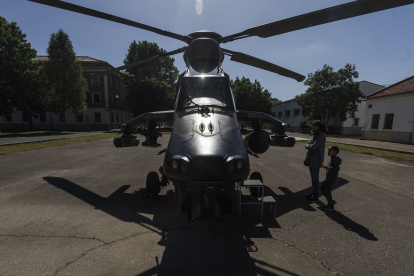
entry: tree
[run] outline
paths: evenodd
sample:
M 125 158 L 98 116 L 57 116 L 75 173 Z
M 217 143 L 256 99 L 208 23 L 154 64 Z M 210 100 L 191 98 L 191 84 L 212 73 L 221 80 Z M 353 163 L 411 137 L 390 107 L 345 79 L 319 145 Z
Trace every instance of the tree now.
M 257 111 L 264 112 L 272 116 L 272 109 L 271 94 L 268 90 L 263 88 L 257 80 L 253 83 L 247 78 L 242 77 L 241 81 L 237 76 L 236 79 L 231 81 L 231 86 L 233 93 L 235 101 L 236 107 L 239 110 L 253 111 Z
M 166 82 L 160 81 L 156 78 L 147 78 L 135 81 L 136 85 L 130 88 L 129 92 L 127 95 L 127 99 L 129 103 L 134 103 L 129 105 L 130 110 L 133 114 L 138 115 L 146 112 L 159 111 L 171 109 L 171 104 L 175 100 L 171 98 L 172 94 Z M 147 99 L 149 100 L 142 100 Z
M 32 104 L 31 102 L 26 100 L 27 93 L 36 93 L 33 89 L 37 85 L 33 83 L 38 73 L 39 67 L 37 62 L 32 59 L 36 56 L 36 50 L 31 48 L 31 44 L 25 39 L 26 35 L 22 33 L 16 22 L 8 23 L 5 18 L 0 16 L 0 103 L 0 115 L 4 115 L 13 111 L 13 107 L 20 107 Z M 33 98 L 29 96 L 28 98 Z
M 16 105 L 17 109 L 21 110 L 23 114 L 26 114 L 29 124 L 30 131 L 34 129 L 33 124 L 33 118 L 38 118 L 41 113 L 47 111 L 48 106 L 50 102 L 50 95 L 49 91 L 45 88 L 45 80 L 44 71 L 42 67 L 36 62 L 35 64 L 36 70 L 26 74 L 22 81 L 26 83 L 26 90 L 22 93 L 18 93 L 17 98 Z
M 179 73 L 178 69 L 174 65 L 175 58 L 170 57 L 165 57 L 158 60 L 149 62 L 144 64 L 128 68 L 120 74 L 126 88 L 128 105 L 135 116 L 139 115 L 143 113 L 157 110 L 170 109 L 174 108 L 175 83 Z M 127 56 L 124 60 L 124 64 L 126 64 L 156 56 L 166 53 L 165 49 L 160 48 L 156 43 L 152 43 L 145 41 L 136 42 L 135 39 L 130 45 Z
M 77 126 L 77 116 L 83 113 L 86 108 L 86 98 L 87 84 L 85 79 L 82 75 L 82 67 L 80 62 L 76 60 L 76 55 L 68 35 L 60 28 L 57 33 L 52 33 L 47 50 L 49 60 L 44 63 L 48 89 L 51 91 L 52 95 L 50 110 L 55 113 L 64 115 L 68 112 L 73 115 Z M 66 119 L 63 115 L 63 127 L 66 131 Z
M 331 118 L 338 118 L 344 122 L 348 116 L 354 118 L 360 99 L 363 95 L 359 88 L 359 84 L 353 78 L 358 78 L 359 74 L 356 70 L 355 65 L 346 64 L 345 67 L 335 72 L 332 67 L 325 64 L 322 69 L 308 75 L 305 85 L 309 86 L 305 93 L 295 97 L 295 99 L 302 108 L 302 115 L 309 117 L 310 120 L 319 119 L 327 125 Z

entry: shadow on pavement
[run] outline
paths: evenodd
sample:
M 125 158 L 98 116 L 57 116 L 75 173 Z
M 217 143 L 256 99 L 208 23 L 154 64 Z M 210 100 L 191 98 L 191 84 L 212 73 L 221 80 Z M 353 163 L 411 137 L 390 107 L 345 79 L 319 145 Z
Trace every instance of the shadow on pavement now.
M 264 222 L 262 227 L 255 226 L 262 220 L 239 221 L 236 215 L 230 215 L 223 224 L 215 221 L 207 221 L 190 223 L 186 222 L 186 215 L 182 213 L 184 221 L 175 215 L 179 212 L 171 189 L 164 195 L 159 195 L 155 200 L 143 199 L 125 192 L 130 186 L 125 184 L 119 188 L 107 198 L 103 197 L 61 177 L 44 177 L 45 181 L 56 187 L 89 204 L 97 209 L 122 221 L 135 223 L 160 235 L 158 245 L 165 247 L 162 258 L 154 257 L 154 267 L 137 275 L 258 275 L 279 275 L 268 270 L 278 271 L 282 274 L 298 275 L 292 272 L 251 257 L 250 253 L 259 251 L 252 238 L 265 238 L 271 236 L 265 225 L 270 223 Z M 171 227 L 171 220 L 177 225 L 177 217 L 180 225 Z M 153 214 L 153 219 L 147 218 L 145 214 Z
M 343 225 L 343 226 L 346 230 L 351 231 L 368 240 L 374 241 L 378 241 L 378 237 L 377 239 L 374 234 L 369 231 L 369 229 L 360 224 L 359 224 L 352 220 L 347 217 L 341 213 L 337 211 L 327 211 L 326 213 L 327 217 L 328 217 L 337 223 Z
M 316 211 L 316 209 L 312 207 L 310 203 L 305 200 L 304 196 L 311 193 L 311 187 L 305 189 L 295 193 L 291 192 L 288 188 L 284 187 L 278 187 L 285 195 L 276 196 L 277 202 L 284 203 L 279 205 L 277 213 L 277 217 L 281 216 L 287 213 L 296 209 L 301 208 L 307 211 Z M 358 234 L 362 237 L 368 240 L 375 241 L 379 240 L 365 227 L 355 222 L 347 217 L 341 213 L 337 211 L 329 211 L 325 213 L 328 217 L 337 223 L 342 225 L 346 230 L 354 232 Z M 345 185 L 350 182 L 347 180 L 342 178 L 338 178 L 334 187 L 333 190 L 335 190 Z M 319 208 L 324 204 L 317 203 L 320 207 L 317 207 L 323 211 L 325 210 Z M 322 181 L 320 185 L 323 183 Z

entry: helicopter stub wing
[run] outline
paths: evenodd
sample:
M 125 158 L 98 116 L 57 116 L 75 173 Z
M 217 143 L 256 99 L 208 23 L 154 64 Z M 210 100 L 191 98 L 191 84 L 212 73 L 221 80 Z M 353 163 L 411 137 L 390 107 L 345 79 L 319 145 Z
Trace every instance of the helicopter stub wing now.
M 250 123 L 254 131 L 250 133 L 244 138 L 244 142 L 247 149 L 259 154 L 267 151 L 269 146 L 292 147 L 295 145 L 296 141 L 294 137 L 289 137 L 284 133 L 287 128 L 287 124 L 263 112 L 237 111 L 237 118 L 239 123 Z M 272 132 L 277 134 L 271 137 L 263 130 L 260 128 L 264 125 L 272 128 Z
M 254 128 L 257 126 L 261 126 L 263 125 L 272 127 L 273 130 L 275 130 L 275 133 L 282 134 L 284 134 L 287 127 L 287 124 L 263 112 L 246 111 L 238 110 L 237 113 L 237 119 L 239 123 L 250 123 L 253 127 Z
M 169 111 L 149 112 L 142 114 L 139 116 L 121 125 L 121 131 L 127 134 L 128 133 L 133 133 L 137 127 L 144 126 L 150 127 L 156 125 L 154 124 L 163 123 L 173 123 L 174 119 L 174 109 Z
M 162 145 L 157 143 L 157 138 L 163 135 L 156 130 L 156 125 L 160 123 L 173 123 L 174 119 L 174 110 L 169 111 L 149 112 L 143 114 L 121 125 L 122 136 L 114 138 L 113 142 L 116 147 L 124 147 L 139 146 L 139 139 L 131 134 L 136 133 L 137 127 L 144 126 L 149 128 L 141 132 L 142 135 L 146 137 L 146 141 L 142 143 L 142 146 L 151 147 L 159 147 Z

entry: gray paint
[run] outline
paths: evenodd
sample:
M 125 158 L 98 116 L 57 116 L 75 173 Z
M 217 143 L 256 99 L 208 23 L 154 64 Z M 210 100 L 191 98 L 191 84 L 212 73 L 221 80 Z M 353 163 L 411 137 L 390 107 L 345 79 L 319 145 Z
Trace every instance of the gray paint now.
M 410 144 L 411 136 L 412 138 L 412 133 L 410 132 L 406 132 L 386 131 L 385 131 L 363 130 L 363 138 L 367 140 L 371 140 L 388 142 L 397 143 Z
M 342 134 L 345 135 L 361 135 L 362 133 L 362 127 L 358 126 L 354 126 L 356 127 L 344 127 L 342 131 Z

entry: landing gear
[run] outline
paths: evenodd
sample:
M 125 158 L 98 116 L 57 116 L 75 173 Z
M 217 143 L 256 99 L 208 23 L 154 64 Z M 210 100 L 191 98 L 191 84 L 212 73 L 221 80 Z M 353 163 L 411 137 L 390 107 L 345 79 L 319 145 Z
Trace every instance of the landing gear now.
M 155 197 L 161 190 L 161 183 L 157 172 L 153 171 L 152 171 L 148 173 L 146 181 L 146 191 L 155 194 Z
M 261 188 L 251 187 L 249 187 L 250 191 L 252 197 L 257 197 L 262 195 L 262 193 Z M 250 179 L 257 179 L 261 181 L 263 184 L 263 179 L 261 174 L 258 172 L 254 172 L 250 174 Z

